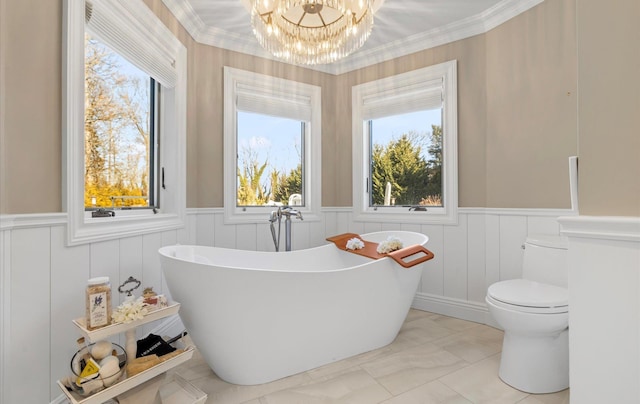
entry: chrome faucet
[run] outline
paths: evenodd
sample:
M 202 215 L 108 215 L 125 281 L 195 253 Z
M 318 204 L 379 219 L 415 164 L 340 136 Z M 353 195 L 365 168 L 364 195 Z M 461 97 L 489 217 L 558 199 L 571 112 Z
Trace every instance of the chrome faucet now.
M 301 212 L 291 207 L 284 207 L 281 211 L 282 215 L 287 216 L 285 217 L 290 218 L 292 216 L 298 219 L 303 220 L 303 218 Z
M 278 211 L 271 211 L 269 220 L 271 231 L 276 251 L 279 251 L 280 235 L 280 228 L 282 216 L 285 216 L 285 251 L 291 251 L 291 217 L 294 217 L 300 220 L 303 220 L 302 213 L 298 210 L 297 210 L 287 206 L 285 207 L 278 207 Z M 276 220 L 278 223 L 278 231 L 276 237 L 275 224 Z
M 286 207 L 280 211 L 286 217 L 285 222 L 285 251 L 291 251 L 291 217 L 294 217 L 300 220 L 304 220 L 303 219 L 301 212 L 290 207 Z

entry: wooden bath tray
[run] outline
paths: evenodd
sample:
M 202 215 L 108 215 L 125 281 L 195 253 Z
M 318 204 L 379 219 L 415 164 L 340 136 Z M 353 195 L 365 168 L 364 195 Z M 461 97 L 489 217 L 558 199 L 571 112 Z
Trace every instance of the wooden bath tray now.
M 407 247 L 385 254 L 381 254 L 377 252 L 378 243 L 363 240 L 358 234 L 352 233 L 345 233 L 336 236 L 328 237 L 326 240 L 334 243 L 339 249 L 352 253 L 373 259 L 379 259 L 387 256 L 395 260 L 397 263 L 405 268 L 409 268 L 413 266 L 434 258 L 434 254 L 423 246 L 419 245 L 414 245 Z M 364 248 L 355 250 L 346 249 L 347 242 L 353 238 L 357 238 L 364 242 Z M 405 260 L 416 255 L 419 256 L 409 261 Z

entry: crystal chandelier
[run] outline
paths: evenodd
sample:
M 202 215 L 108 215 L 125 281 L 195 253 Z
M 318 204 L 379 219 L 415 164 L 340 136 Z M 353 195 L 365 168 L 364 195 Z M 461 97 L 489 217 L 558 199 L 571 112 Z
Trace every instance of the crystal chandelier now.
M 253 31 L 261 45 L 276 57 L 290 63 L 303 65 L 328 64 L 344 57 L 361 47 L 370 35 L 373 24 L 372 0 L 252 0 L 251 19 Z

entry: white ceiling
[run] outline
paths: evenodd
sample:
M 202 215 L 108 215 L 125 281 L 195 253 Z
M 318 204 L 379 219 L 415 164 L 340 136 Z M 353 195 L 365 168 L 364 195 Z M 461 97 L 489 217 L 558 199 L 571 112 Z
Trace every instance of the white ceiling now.
M 544 0 L 375 0 L 381 4 L 375 14 L 374 28 L 370 37 L 363 47 L 348 57 L 331 65 L 312 66 L 310 68 L 335 74 L 339 74 L 415 52 L 483 33 L 495 27 L 542 2 Z M 271 58 L 269 54 L 262 49 L 253 35 L 250 21 L 249 0 L 162 0 L 197 42 L 262 57 Z

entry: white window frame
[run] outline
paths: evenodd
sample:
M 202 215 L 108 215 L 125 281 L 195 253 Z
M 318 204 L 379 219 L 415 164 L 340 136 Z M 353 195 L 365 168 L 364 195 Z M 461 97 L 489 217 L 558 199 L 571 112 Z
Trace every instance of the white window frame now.
M 455 60 L 358 85 L 352 88 L 353 187 L 353 213 L 355 221 L 405 223 L 446 224 L 457 224 L 458 218 L 457 131 L 457 64 Z M 375 100 L 377 110 L 384 110 L 386 104 L 396 112 L 404 97 L 409 104 L 422 91 L 433 91 L 428 84 L 435 81 L 442 83 L 443 105 L 443 164 L 442 182 L 444 207 L 427 207 L 426 211 L 409 211 L 408 208 L 379 206 L 373 207 L 369 206 L 368 185 L 368 178 L 370 174 L 370 150 L 368 130 L 365 124 L 367 108 L 371 108 L 371 100 Z
M 305 128 L 303 168 L 304 182 L 304 198 L 305 206 L 296 207 L 302 214 L 305 221 L 317 221 L 320 217 L 321 191 L 321 87 L 224 66 L 224 215 L 225 223 L 261 223 L 266 221 L 270 212 L 274 210 L 274 206 L 237 206 L 237 109 L 238 88 L 254 90 L 257 95 L 274 94 L 274 99 L 279 95 L 278 100 L 281 104 L 284 95 L 292 101 L 293 108 L 295 100 L 309 100 L 311 109 L 311 120 L 305 124 Z M 265 105 L 265 114 L 269 111 Z
M 111 0 L 94 0 L 94 2 L 104 2 L 111 16 L 127 23 L 127 31 L 146 52 L 164 57 L 171 55 L 175 72 L 173 87 L 162 87 L 160 105 L 160 119 L 159 123 L 161 134 L 160 162 L 162 166 L 159 175 L 158 198 L 161 209 L 150 209 L 118 211 L 114 217 L 104 218 L 86 217 L 84 199 L 84 46 L 85 20 L 85 0 L 65 0 L 63 4 L 63 108 L 62 126 L 63 138 L 63 206 L 67 214 L 67 245 L 76 245 L 184 227 L 186 211 L 186 106 L 187 84 L 187 49 L 166 27 L 141 0 L 122 2 Z

